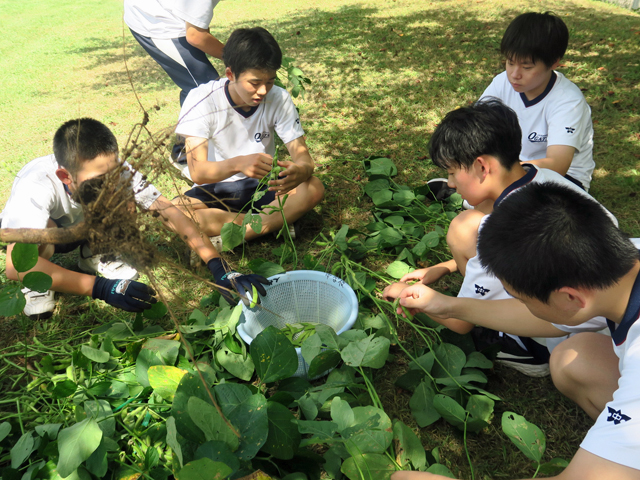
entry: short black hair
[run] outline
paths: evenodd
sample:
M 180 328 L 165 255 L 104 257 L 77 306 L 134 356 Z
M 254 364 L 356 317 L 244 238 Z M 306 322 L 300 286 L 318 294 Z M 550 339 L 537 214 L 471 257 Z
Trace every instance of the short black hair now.
M 54 134 L 53 147 L 54 155 L 58 164 L 74 175 L 79 171 L 82 162 L 92 160 L 100 155 L 109 154 L 118 154 L 118 146 L 116 138 L 108 127 L 102 123 L 92 118 L 82 118 L 67 121 Z
M 514 19 L 506 29 L 500 45 L 501 53 L 509 60 L 519 60 L 523 61 L 530 60 L 534 63 L 541 61 L 549 68 L 557 61 L 563 57 L 568 46 L 569 36 L 568 28 L 561 18 L 549 12 L 540 13 L 528 12 L 520 15 Z
M 548 303 L 551 293 L 565 287 L 595 289 L 604 289 L 610 287 L 631 270 L 639 256 L 637 248 L 615 225 L 605 209 L 593 199 L 566 186 L 550 182 L 530 184 L 519 189 L 504 199 L 487 218 L 480 230 L 477 248 L 480 262 L 486 270 L 513 288 L 516 293 Z
M 275 38 L 265 29 L 261 27 L 256 27 L 252 28 L 244 28 L 233 31 L 223 49 L 223 59 L 225 66 L 230 68 L 231 72 L 237 77 L 247 70 L 253 69 L 265 71 L 270 70 L 276 71 L 280 69 L 282 61 L 282 52 Z
M 490 155 L 497 158 L 501 165 L 509 171 L 519 160 L 522 133 L 516 113 L 497 99 L 492 98 L 480 101 L 466 107 L 459 108 L 448 113 L 437 127 L 432 136 L 429 143 L 429 153 L 434 164 L 442 169 L 457 168 L 470 169 L 477 158 L 482 155 Z

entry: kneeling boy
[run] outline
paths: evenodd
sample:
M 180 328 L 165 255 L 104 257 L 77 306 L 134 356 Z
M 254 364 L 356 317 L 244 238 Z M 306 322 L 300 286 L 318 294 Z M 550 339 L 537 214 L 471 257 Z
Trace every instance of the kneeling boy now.
M 581 406 L 595 421 L 567 468 L 555 479 L 572 480 L 640 480 L 640 402 L 637 379 L 640 374 L 640 269 L 639 252 L 632 242 L 616 228 L 599 204 L 565 186 L 549 183 L 528 185 L 506 198 L 486 221 L 479 238 L 478 249 L 481 264 L 501 281 L 505 288 L 514 298 L 493 302 L 447 297 L 419 284 L 405 289 L 400 296 L 400 304 L 410 310 L 445 317 L 452 316 L 518 334 L 548 336 L 561 335 L 568 331 L 579 331 L 595 317 L 606 317 L 612 338 L 594 333 L 580 333 L 558 345 L 551 356 L 551 376 L 558 389 Z M 391 480 L 436 480 L 446 477 L 416 472 L 396 472 Z
M 0 216 L 1 228 L 34 228 L 38 229 L 73 226 L 83 220 L 82 204 L 74 197 L 84 182 L 97 179 L 116 169 L 124 168 L 123 178 L 133 192 L 132 196 L 141 208 L 157 211 L 167 226 L 181 236 L 209 267 L 217 284 L 228 299 L 228 290 L 233 287 L 242 295 L 254 285 L 264 294 L 262 284 L 267 281 L 262 277 L 231 272 L 210 242 L 184 214 L 161 194 L 154 186 L 146 182 L 142 175 L 119 161 L 117 139 L 104 124 L 89 118 L 68 121 L 59 128 L 55 135 L 53 145 L 54 154 L 32 160 L 19 172 L 13 184 L 10 197 Z M 87 249 L 85 241 L 70 245 L 40 245 L 38 263 L 32 270 L 47 273 L 53 280 L 52 289 L 45 293 L 27 291 L 26 315 L 43 318 L 49 317 L 55 306 L 54 291 L 90 296 L 103 300 L 115 307 L 134 312 L 142 311 L 155 302 L 154 291 L 146 285 L 132 280 L 138 272 L 118 261 L 114 269 L 101 263 L 99 258 L 82 258 Z M 89 274 L 68 270 L 49 261 L 54 252 L 65 253 L 79 247 L 83 250 L 79 266 Z M 11 252 L 15 244 L 7 246 L 6 274 L 9 279 L 17 280 L 18 276 L 11 259 Z M 105 277 L 97 277 L 94 273 L 101 273 Z
M 260 235 L 280 230 L 283 224 L 282 214 L 270 214 L 269 207 L 279 208 L 279 197 L 289 195 L 284 204 L 284 215 L 288 224 L 292 224 L 321 201 L 325 192 L 322 182 L 313 176 L 314 164 L 306 145 L 298 113 L 287 91 L 274 85 L 277 70 L 281 67 L 282 53 L 275 39 L 262 27 L 233 31 L 224 49 L 223 58 L 226 68 L 226 77 L 200 86 L 190 92 L 183 106 L 175 133 L 185 136 L 189 174 L 196 185 L 183 196 L 174 200 L 175 204 L 190 210 L 204 232 L 212 236 L 220 235 L 222 226 L 230 221 L 242 225 L 245 212 L 259 213 L 263 207 L 268 207 L 260 214 L 262 230 L 257 234 L 248 224 L 244 239 L 250 240 Z M 278 161 L 278 166 L 283 167 L 278 178 L 267 182 L 263 180 L 272 170 L 276 133 L 286 146 L 291 156 L 291 161 Z

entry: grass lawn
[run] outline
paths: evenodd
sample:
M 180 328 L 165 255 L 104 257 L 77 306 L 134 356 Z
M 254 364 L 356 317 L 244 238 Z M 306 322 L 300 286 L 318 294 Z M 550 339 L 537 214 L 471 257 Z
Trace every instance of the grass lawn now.
M 477 99 L 494 76 L 503 70 L 499 50 L 501 36 L 511 19 L 523 11 L 551 11 L 563 17 L 570 30 L 570 45 L 560 70 L 580 87 L 592 109 L 596 165 L 591 194 L 617 216 L 623 231 L 640 238 L 640 219 L 635 198 L 640 190 L 640 15 L 608 4 L 584 0 L 499 1 L 415 0 L 312 0 L 302 3 L 289 0 L 224 0 L 217 6 L 210 31 L 223 42 L 236 27 L 261 25 L 273 33 L 287 56 L 292 57 L 312 82 L 304 98 L 296 100 L 318 175 L 327 187 L 325 201 L 302 222 L 302 238 L 295 242 L 300 255 L 314 252 L 316 235 L 348 225 L 359 229 L 370 221 L 371 201 L 362 193 L 366 181 L 362 161 L 371 154 L 391 158 L 398 167 L 397 183 L 414 187 L 443 174 L 428 161 L 427 142 L 435 126 L 446 112 Z M 0 207 L 7 201 L 14 175 L 31 159 L 51 153 L 52 134 L 66 119 L 91 116 L 110 126 L 123 147 L 134 125 L 143 119 L 140 103 L 150 115 L 148 129 L 152 132 L 170 131 L 179 114 L 179 90 L 138 45 L 122 22 L 122 1 L 82 2 L 67 0 L 0 1 L 4 36 L 0 38 L 0 123 Z M 547 461 L 553 457 L 571 458 L 591 422 L 574 404 L 558 395 L 549 379 L 533 379 L 496 367 L 486 388 L 502 398 L 491 426 L 467 440 L 476 479 L 532 476 L 531 464 L 499 430 L 502 411 L 513 410 L 540 426 L 547 435 Z M 35 334 L 62 339 L 123 315 L 91 302 L 60 295 L 53 321 L 22 324 L 14 319 L 2 319 L 4 345 Z M 439 447 L 443 462 L 460 478 L 472 478 L 460 432 L 441 421 L 419 432 L 427 449 Z M 167 266 L 156 272 L 176 311 L 185 318 L 208 288 L 185 273 Z M 394 386 L 395 379 L 407 369 L 400 355 L 375 381 L 388 414 L 416 427 L 408 406 L 410 395 Z M 272 250 L 281 243 L 268 237 L 226 255 L 232 264 L 245 268 L 247 260 L 257 257 L 278 261 Z M 187 186 L 160 162 L 141 167 L 169 198 Z M 170 234 L 154 231 L 149 238 L 168 259 L 189 269 L 185 248 Z M 395 258 L 372 254 L 363 261 L 380 272 Z M 459 284 L 459 277 L 439 285 L 453 291 Z M 60 257 L 62 263 L 72 267 L 74 259 Z M 0 272 L 4 267 L 4 250 L 0 252 Z M 223 72 L 223 65 L 214 59 L 214 66 Z

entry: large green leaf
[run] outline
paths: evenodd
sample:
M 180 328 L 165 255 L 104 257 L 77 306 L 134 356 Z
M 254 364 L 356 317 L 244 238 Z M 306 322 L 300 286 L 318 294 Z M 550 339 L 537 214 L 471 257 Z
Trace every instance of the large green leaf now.
M 288 460 L 293 457 L 300 443 L 301 435 L 296 424 L 294 416 L 288 408 L 276 402 L 267 402 L 269 430 L 267 439 L 261 450 L 279 459 Z
M 16 243 L 13 248 L 11 254 L 11 260 L 16 271 L 20 273 L 25 272 L 35 267 L 38 259 L 38 247 L 34 244 L 30 244 Z
M 23 285 L 31 290 L 43 293 L 51 289 L 52 283 L 52 277 L 45 273 L 41 272 L 29 272 L 24 276 L 23 280 Z
M 223 413 L 230 422 L 241 433 L 240 445 L 236 454 L 240 460 L 251 460 L 267 440 L 269 427 L 268 423 L 267 402 L 264 396 L 260 394 L 251 395 L 249 388 L 239 384 L 228 383 L 216 385 L 214 389 Z
M 19 314 L 24 310 L 26 303 L 25 297 L 21 290 L 23 286 L 19 285 L 11 285 L 3 287 L 0 291 L 0 316 L 5 317 L 11 317 Z
M 304 440 L 301 442 L 301 446 L 317 444 L 329 443 L 333 442 L 336 433 L 338 429 L 338 425 L 334 422 L 322 421 L 297 420 L 298 427 L 300 434 L 309 434 L 313 437 Z
M 471 395 L 467 403 L 466 409 L 470 414 L 474 418 L 480 419 L 488 422 L 492 415 L 493 414 L 495 402 L 491 399 L 483 395 Z
M 159 395 L 165 400 L 171 403 L 173 401 L 175 393 L 182 378 L 187 372 L 184 370 L 176 367 L 163 365 L 155 365 L 150 367 L 147 372 L 149 384 L 153 388 L 155 393 Z
M 409 427 L 399 420 L 395 420 L 393 424 L 394 441 L 396 457 L 396 461 L 405 469 L 413 470 L 423 469 L 426 465 L 426 457 L 424 448 L 420 440 L 414 432 Z M 413 468 L 408 467 L 410 462 Z
M 503 413 L 502 420 L 502 427 L 503 431 L 519 449 L 530 459 L 539 464 L 546 448 L 546 442 L 544 434 L 537 426 L 527 421 L 524 417 L 508 411 Z
M 464 425 L 467 413 L 453 398 L 443 395 L 435 395 L 433 402 L 434 407 L 443 418 L 451 424 L 461 429 L 464 429 Z
M 346 439 L 351 451 L 357 451 L 363 453 L 383 453 L 391 444 L 393 437 L 392 423 L 387 415 L 383 410 L 371 406 L 353 407 L 354 421 L 353 425 L 339 431 L 341 436 Z
M 207 441 L 219 440 L 225 443 L 231 451 L 236 451 L 239 445 L 239 438 L 233 432 L 212 404 L 197 397 L 193 397 L 188 400 L 188 411 L 190 416 L 193 421 L 203 432 Z
M 115 432 L 116 423 L 110 404 L 105 400 L 88 400 L 84 402 L 85 412 L 87 416 L 96 420 L 105 437 L 111 437 Z
M 485 369 L 492 368 L 493 364 L 486 356 L 479 352 L 472 352 L 467 356 L 467 360 L 464 367 L 467 368 L 472 367 Z
M 81 463 L 88 459 L 100 444 L 103 434 L 95 419 L 88 417 L 86 419 L 60 431 L 58 435 L 58 443 L 59 457 L 57 467 L 58 474 L 63 478 L 67 477 L 76 470 Z
M 143 317 L 154 320 L 159 319 L 166 315 L 169 310 L 163 302 L 157 302 L 147 309 L 142 312 Z
M 457 346 L 447 343 L 442 343 L 436 348 L 435 353 L 436 357 L 439 361 L 433 366 L 432 375 L 437 378 L 445 378 L 451 376 L 455 377 L 460 375 L 464 366 L 465 366 L 467 359 L 463 351 Z
M 397 192 L 393 196 L 393 200 L 399 204 L 403 206 L 407 206 L 416 198 L 414 193 L 410 190 L 402 190 Z
M 365 170 L 369 176 L 375 176 L 392 177 L 397 175 L 397 169 L 395 165 L 391 159 L 383 157 L 378 157 L 380 158 L 375 158 L 365 161 Z
M 104 363 L 108 361 L 110 357 L 109 352 L 90 347 L 89 345 L 83 344 L 81 347 L 81 351 L 84 356 L 97 363 Z
M 430 351 L 425 354 L 417 358 L 413 361 L 409 363 L 409 370 L 419 370 L 423 372 L 430 372 L 435 362 L 435 358 L 433 353 L 434 352 Z
M 272 262 L 266 261 L 257 266 L 251 270 L 256 274 L 261 275 L 267 278 L 287 271 L 280 265 Z
M 151 366 L 165 365 L 165 363 L 157 352 L 143 348 L 142 347 L 136 359 L 136 364 L 135 371 L 137 382 L 144 387 L 149 387 L 150 385 L 148 375 L 148 371 Z
M 101 478 L 107 473 L 108 469 L 107 449 L 105 441 L 105 437 L 103 437 L 99 446 L 89 457 L 86 462 L 86 467 L 88 471 L 97 477 Z
M 398 279 L 402 277 L 406 274 L 412 271 L 414 268 L 404 262 L 400 261 L 393 261 L 387 268 L 385 272 L 393 278 Z
M 389 198 L 393 197 L 392 196 L 392 192 L 390 192 L 390 182 L 386 179 L 377 179 L 369 182 L 365 185 L 364 189 L 366 194 L 373 198 L 376 193 L 381 192 L 389 191 Z
M 456 478 L 447 467 L 441 464 L 437 463 L 436 464 L 432 464 L 426 471 L 433 474 L 439 475 L 450 478 Z
M 239 461 L 229 448 L 226 443 L 219 441 L 209 441 L 199 446 L 194 455 L 194 460 L 206 457 L 215 462 L 222 462 L 231 468 L 234 472 L 238 470 L 240 466 Z
M 307 373 L 309 378 L 313 379 L 318 376 L 324 374 L 329 370 L 336 367 L 341 360 L 341 353 L 335 350 L 325 350 L 316 356 L 311 362 Z
M 342 465 L 341 470 L 350 480 L 388 480 L 396 470 L 392 460 L 382 454 L 366 453 L 365 454 L 347 458 Z
M 343 400 L 339 397 L 335 397 L 331 402 L 331 418 L 337 425 L 337 429 L 341 431 L 355 424 L 355 420 L 353 410 L 347 401 Z
M 390 244 L 391 246 L 395 246 L 400 244 L 403 240 L 403 235 L 399 231 L 394 228 L 389 227 L 384 229 L 380 231 L 380 235 L 386 243 Z
M 221 233 L 222 243 L 224 251 L 231 250 L 242 243 L 244 239 L 244 229 L 242 226 L 234 224 L 233 222 L 223 224 L 221 229 Z
M 219 462 L 215 462 L 206 457 L 187 463 L 176 475 L 176 480 L 222 480 L 228 477 L 233 471 L 230 467 L 223 463 Z
M 296 371 L 298 367 L 298 356 L 295 349 L 284 333 L 272 326 L 269 326 L 259 334 L 256 337 L 252 342 L 250 348 L 250 353 L 252 358 L 258 375 L 263 383 L 269 383 L 287 378 L 293 375 Z
M 342 350 L 341 354 L 342 358 L 347 365 L 354 367 L 360 366 L 364 367 L 379 368 L 384 366 L 389 353 L 390 341 L 385 337 L 375 337 L 372 335 L 364 339 L 350 343 Z
M 155 339 L 148 339 L 143 346 L 142 351 L 147 350 L 155 352 L 161 358 L 165 365 L 174 365 L 178 357 L 181 345 L 180 341 L 175 340 Z
M 76 392 L 77 388 L 77 384 L 67 378 L 66 380 L 56 383 L 51 395 L 55 398 L 65 398 L 70 396 Z
M 11 468 L 18 469 L 37 447 L 35 444 L 35 440 L 33 436 L 33 431 L 26 431 L 10 450 L 11 464 Z
M 255 369 L 253 360 L 251 356 L 244 356 L 240 353 L 233 353 L 226 345 L 222 345 L 216 353 L 216 359 L 220 365 L 233 375 L 238 378 L 245 381 L 249 381 L 253 375 Z
M 182 450 L 180 444 L 178 440 L 178 434 L 175 417 L 171 416 L 166 421 L 167 434 L 166 432 L 166 440 L 167 444 L 171 449 L 178 460 L 181 467 L 183 464 L 183 459 Z
M 193 421 L 188 411 L 188 403 L 190 398 L 195 396 L 206 402 L 211 402 L 206 386 L 201 381 L 199 375 L 188 373 L 182 377 L 174 396 L 174 399 L 171 411 L 171 415 L 175 418 L 175 425 L 178 433 L 188 440 L 199 444 L 205 442 L 205 437 L 202 431 Z

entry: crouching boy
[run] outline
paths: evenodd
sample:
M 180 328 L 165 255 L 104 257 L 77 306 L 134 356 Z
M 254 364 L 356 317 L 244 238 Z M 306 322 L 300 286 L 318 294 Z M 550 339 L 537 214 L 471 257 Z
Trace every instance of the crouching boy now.
M 618 230 L 602 207 L 594 201 L 564 186 L 551 183 L 527 185 L 504 200 L 486 221 L 479 237 L 478 252 L 481 264 L 501 281 L 506 291 L 514 298 L 489 302 L 443 296 L 420 283 L 403 290 L 400 296 L 400 304 L 413 312 L 423 311 L 431 315 L 456 318 L 517 334 L 550 336 L 582 331 L 594 317 L 605 317 L 612 337 L 588 332 L 579 333 L 560 344 L 551 355 L 551 376 L 558 389 L 581 406 L 595 421 L 568 467 L 555 478 L 565 480 L 640 480 L 640 398 L 637 379 L 640 374 L 640 271 L 639 252 L 632 242 Z M 425 480 L 446 478 L 441 476 L 415 472 L 396 472 L 391 480 Z
M 229 298 L 227 290 L 234 288 L 242 295 L 254 285 L 264 294 L 262 284 L 268 282 L 263 277 L 232 272 L 211 244 L 208 237 L 202 235 L 192 221 L 188 218 L 153 186 L 145 181 L 143 176 L 118 160 L 118 146 L 115 136 L 104 124 L 89 118 L 69 120 L 59 128 L 54 137 L 53 154 L 33 160 L 21 169 L 14 181 L 9 199 L 0 216 L 1 228 L 33 228 L 38 229 L 74 226 L 83 220 L 82 205 L 75 196 L 85 181 L 95 181 L 116 169 L 123 169 L 122 178 L 140 208 L 157 211 L 166 226 L 180 235 L 208 266 L 222 292 Z M 93 256 L 84 240 L 70 245 L 40 245 L 37 265 L 31 270 L 43 272 L 52 277 L 52 289 L 44 293 L 26 291 L 25 313 L 30 316 L 44 318 L 51 316 L 55 306 L 54 291 L 90 296 L 127 311 L 140 312 L 156 302 L 153 289 L 135 280 L 138 271 L 121 262 L 103 262 L 100 255 Z M 81 249 L 79 266 L 85 273 L 68 270 L 49 261 L 53 253 L 66 253 L 77 248 Z M 7 246 L 6 274 L 9 279 L 18 280 L 18 275 L 10 257 L 15 243 Z

